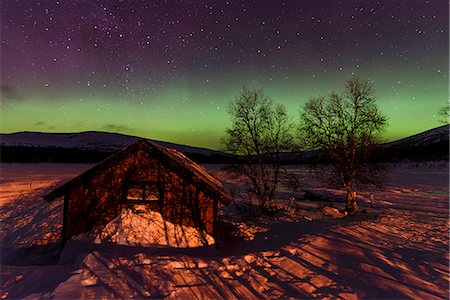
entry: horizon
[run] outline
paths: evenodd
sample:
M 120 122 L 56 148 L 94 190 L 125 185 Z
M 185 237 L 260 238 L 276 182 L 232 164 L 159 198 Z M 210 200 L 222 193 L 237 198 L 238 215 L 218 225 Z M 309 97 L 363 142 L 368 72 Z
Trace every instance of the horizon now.
M 18 134 L 22 133 L 49 134 L 74 134 L 95 133 L 112 134 L 123 135 L 129 137 L 143 138 L 154 141 L 159 142 L 176 144 L 181 146 L 185 146 L 197 148 L 201 148 L 214 151 L 225 152 L 222 148 L 209 148 L 209 147 L 187 144 L 178 143 L 166 140 L 158 140 L 142 136 L 129 135 L 124 133 L 116 132 L 101 131 L 93 130 L 85 130 L 87 131 L 71 132 L 52 132 L 30 131 L 23 131 L 4 133 L 6 132 L 0 132 L 0 134 Z M 385 144 L 398 141 L 409 138 L 413 136 L 421 134 L 430 131 L 443 127 L 449 127 L 450 124 L 441 124 L 437 126 L 417 133 L 416 133 L 403 137 L 397 139 L 389 140 L 382 140 L 380 144 Z
M 105 131 L 212 149 L 220 149 L 220 139 L 231 122 L 225 108 L 240 92 L 243 86 L 262 88 L 273 101 L 285 105 L 292 120 L 297 121 L 299 108 L 311 97 L 343 90 L 344 81 L 354 76 L 373 82 L 378 107 L 389 120 L 384 136 L 386 141 L 398 140 L 439 126 L 437 111 L 448 102 L 448 3 L 441 0 L 431 2 L 423 1 L 407 4 L 383 0 L 376 3 L 372 1 L 347 1 L 343 4 L 320 1 L 288 1 L 273 3 L 264 0 L 258 3 L 226 1 L 206 4 L 162 3 L 139 4 L 135 3 L 34 3 L 7 2 L 2 7 L 1 121 L 0 131 L 6 133 L 25 131 L 62 132 Z

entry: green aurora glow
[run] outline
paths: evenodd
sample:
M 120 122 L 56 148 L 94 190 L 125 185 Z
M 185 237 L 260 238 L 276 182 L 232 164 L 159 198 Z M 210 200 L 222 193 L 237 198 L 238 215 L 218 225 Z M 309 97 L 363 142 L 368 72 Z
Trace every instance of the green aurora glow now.
M 210 86 L 206 87 L 202 83 L 188 82 L 176 82 L 154 94 L 154 99 L 125 92 L 122 97 L 114 93 L 92 91 L 88 88 L 82 90 L 58 90 L 47 88 L 36 89 L 33 93 L 21 95 L 21 99 L 2 106 L 1 132 L 32 131 L 57 132 L 75 132 L 93 130 L 115 132 L 184 144 L 220 149 L 220 139 L 229 121 L 226 109 L 227 105 L 240 91 L 243 84 L 252 87 L 262 87 L 274 102 L 281 103 L 287 107 L 293 121 L 296 121 L 299 108 L 309 97 L 327 93 L 332 90 L 341 91 L 344 80 L 352 76 L 351 72 L 330 77 L 326 76 L 304 79 L 291 73 L 287 80 L 280 74 L 271 80 L 248 76 L 246 80 L 219 82 L 210 82 Z M 388 117 L 389 126 L 384 134 L 387 141 L 405 137 L 438 126 L 437 110 L 444 105 L 448 95 L 447 77 L 436 70 L 415 74 L 407 71 L 403 74 L 385 74 L 380 71 L 370 78 L 374 83 L 378 105 L 383 113 Z M 416 76 L 423 76 L 419 81 Z
M 229 123 L 226 107 L 240 92 L 244 85 L 253 88 L 263 88 L 273 101 L 286 106 L 293 122 L 297 122 L 299 109 L 308 98 L 334 91 L 341 91 L 345 80 L 354 76 L 373 81 L 378 106 L 389 119 L 384 138 L 388 142 L 439 126 L 437 113 L 449 100 L 448 63 L 448 2 L 441 0 L 408 2 L 385 0 L 375 1 L 365 0 L 331 1 L 315 0 L 311 1 L 258 1 L 257 5 L 252 2 L 219 1 L 205 5 L 200 2 L 178 3 L 175 8 L 170 2 L 114 2 L 108 3 L 76 1 L 58 2 L 10 1 L 2 5 L 2 33 L 0 131 L 4 133 L 23 131 L 58 132 L 108 131 L 221 150 L 220 139 Z

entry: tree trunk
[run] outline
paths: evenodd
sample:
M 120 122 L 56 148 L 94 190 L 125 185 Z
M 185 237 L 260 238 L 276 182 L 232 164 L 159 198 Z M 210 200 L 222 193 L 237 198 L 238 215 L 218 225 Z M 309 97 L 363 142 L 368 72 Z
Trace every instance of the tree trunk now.
M 345 210 L 349 213 L 347 214 L 353 214 L 357 211 L 358 207 L 356 201 L 356 192 L 354 192 L 350 184 L 347 184 L 346 187 L 347 192 L 346 201 L 346 206 Z

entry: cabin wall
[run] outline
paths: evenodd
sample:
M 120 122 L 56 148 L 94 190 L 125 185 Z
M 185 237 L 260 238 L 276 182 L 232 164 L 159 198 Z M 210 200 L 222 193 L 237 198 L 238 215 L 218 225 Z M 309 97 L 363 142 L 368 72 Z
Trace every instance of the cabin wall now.
M 98 226 L 107 224 L 119 215 L 122 207 L 133 208 L 134 204 L 125 200 L 125 194 L 127 182 L 146 181 L 157 181 L 161 183 L 162 194 L 159 202 L 145 203 L 147 209 L 160 212 L 167 221 L 177 224 L 204 229 L 208 234 L 213 234 L 214 220 L 214 201 L 203 193 L 201 186 L 179 176 L 176 170 L 171 170 L 163 160 L 159 160 L 141 150 L 125 157 L 112 166 L 101 171 L 94 177 L 72 188 L 66 196 L 67 209 L 65 218 L 64 235 L 66 240 L 74 236 L 91 230 Z
M 203 193 L 201 187 L 188 180 L 185 180 L 175 173 L 164 168 L 161 172 L 164 184 L 164 198 L 161 213 L 165 219 L 175 224 L 189 226 L 199 228 L 204 230 L 209 234 L 213 234 L 214 205 L 214 201 Z
M 70 239 L 72 236 L 89 231 L 100 225 L 105 225 L 119 215 L 123 196 L 124 180 L 128 178 L 138 177 L 142 180 L 147 180 L 151 178 L 155 178 L 158 163 L 148 158 L 141 150 L 135 155 L 127 156 L 110 167 L 100 171 L 92 178 L 81 183 L 70 190 L 68 202 L 66 232 L 66 239 Z M 141 167 L 145 162 L 146 168 Z

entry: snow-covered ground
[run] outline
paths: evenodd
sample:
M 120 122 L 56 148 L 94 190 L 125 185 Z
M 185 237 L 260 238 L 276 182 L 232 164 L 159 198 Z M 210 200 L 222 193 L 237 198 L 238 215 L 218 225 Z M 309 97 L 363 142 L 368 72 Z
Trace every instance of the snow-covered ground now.
M 105 242 L 110 242 L 121 245 L 138 246 L 162 245 L 180 248 L 191 248 L 214 244 L 214 238 L 206 233 L 193 227 L 174 224 L 164 219 L 160 213 L 154 211 L 148 210 L 144 212 L 135 213 L 129 209 L 123 209 L 119 215 L 105 226 L 101 226 L 91 232 L 80 234 L 72 239 L 98 244 Z
M 338 219 L 324 216 L 320 204 L 308 201 L 283 201 L 283 212 L 272 217 L 237 219 L 232 206 L 221 213 L 231 214 L 223 218 L 242 231 L 241 235 L 225 236 L 218 239 L 218 248 L 211 246 L 189 249 L 119 245 L 112 243 L 93 244 L 80 241 L 69 241 L 59 259 L 58 252 L 62 219 L 62 201 L 44 202 L 40 197 L 60 182 L 71 178 L 87 169 L 88 165 L 38 164 L 33 165 L 15 164 L 1 165 L 0 199 L 1 241 L 1 298 L 51 298 L 60 299 L 85 298 L 193 298 L 197 299 L 276 298 L 386 298 L 447 299 L 449 290 L 449 175 L 447 162 L 424 165 L 409 164 L 390 166 L 383 190 L 373 192 L 374 209 L 368 205 L 369 193 L 359 192 L 360 207 L 368 211 L 355 217 Z M 302 167 L 291 167 L 290 171 L 300 176 L 301 188 L 315 189 L 328 193 L 340 193 L 325 188 Z M 225 183 L 226 188 L 234 194 L 239 192 L 239 184 L 225 176 L 218 166 L 211 165 L 206 168 Z M 344 204 L 333 204 L 338 208 Z

